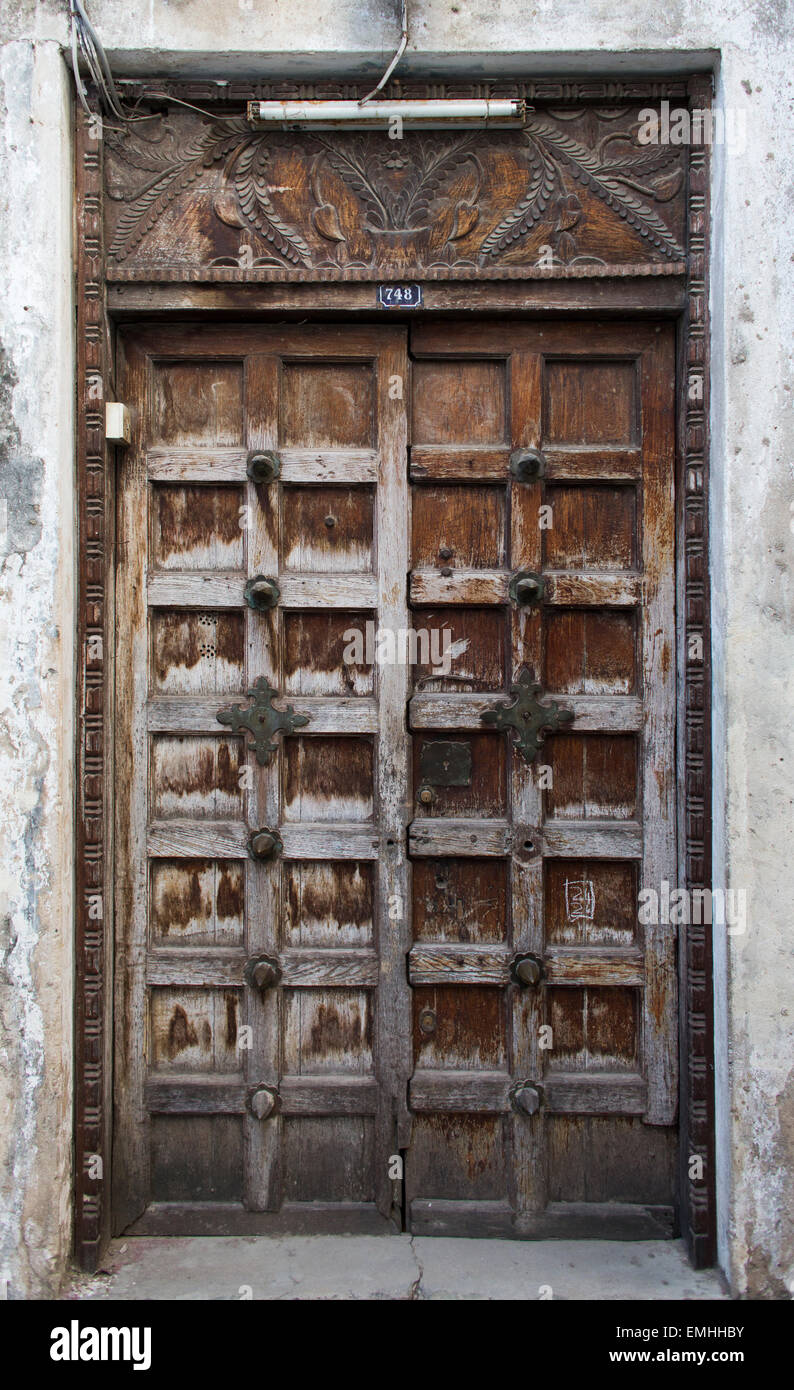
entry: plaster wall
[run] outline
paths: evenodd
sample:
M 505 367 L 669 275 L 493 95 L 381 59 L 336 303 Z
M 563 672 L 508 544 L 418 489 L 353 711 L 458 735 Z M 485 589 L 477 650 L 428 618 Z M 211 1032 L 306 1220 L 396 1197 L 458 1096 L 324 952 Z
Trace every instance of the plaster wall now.
M 714 67 L 722 109 L 743 113 L 746 139 L 715 150 L 713 291 L 712 510 L 715 808 L 715 885 L 747 891 L 747 927 L 741 936 L 717 932 L 718 1181 L 721 1262 L 737 1294 L 784 1298 L 794 1291 L 794 1214 L 786 1197 L 794 1167 L 794 937 L 791 929 L 794 736 L 789 685 L 794 665 L 793 587 L 792 280 L 791 10 L 783 0 L 674 0 L 662 7 L 597 0 L 409 0 L 409 46 L 400 70 L 406 75 L 674 75 Z M 61 54 L 68 37 L 66 4 L 56 0 L 5 0 L 0 71 L 6 138 L 0 197 L 3 293 L 2 464 L 9 519 L 0 579 L 4 618 L 0 736 L 0 816 L 4 978 L 0 990 L 4 1082 L 0 1118 L 0 1178 L 4 1211 L 0 1267 L 14 1297 L 47 1292 L 56 1282 L 68 1241 L 72 890 L 69 854 L 73 738 L 70 689 L 73 676 L 72 361 L 68 89 Z M 397 44 L 397 0 L 307 0 L 298 8 L 289 0 L 87 0 L 87 9 L 119 76 L 379 76 Z
M 70 1229 L 73 960 L 72 771 L 74 638 L 73 344 L 71 282 L 72 195 L 69 88 L 57 46 L 16 39 L 0 48 L 0 88 L 5 134 L 0 159 L 0 627 L 0 1296 L 15 1297 L 55 1287 L 69 1251 Z

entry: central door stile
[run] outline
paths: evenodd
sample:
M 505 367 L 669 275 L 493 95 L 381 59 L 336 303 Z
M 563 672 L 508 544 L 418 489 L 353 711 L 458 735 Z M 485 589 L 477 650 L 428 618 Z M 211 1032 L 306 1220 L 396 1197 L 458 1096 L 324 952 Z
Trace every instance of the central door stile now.
M 409 396 L 407 332 L 391 331 L 377 361 L 377 391 L 379 406 L 379 461 L 376 509 L 378 603 L 378 628 L 394 634 L 389 646 L 396 660 L 380 664 L 377 672 L 379 709 L 376 787 L 379 840 L 376 925 L 380 964 L 377 1021 L 378 1086 L 376 1204 L 385 1217 L 394 1212 L 396 1191 L 402 1202 L 402 1185 L 397 1186 L 389 1160 L 408 1147 L 410 1134 L 407 1093 L 411 1064 L 411 1009 L 406 960 L 410 945 L 410 887 L 405 830 L 410 816 L 410 741 L 406 726 L 410 675 L 404 643 L 409 624 L 407 589 L 410 526 L 407 456 L 407 403 Z
M 512 821 L 514 850 L 510 865 L 511 928 L 509 934 L 513 953 L 530 953 L 541 958 L 544 950 L 543 895 L 543 861 L 540 849 L 542 806 L 537 777 L 537 761 L 529 766 L 514 747 L 508 749 L 510 788 L 508 813 Z M 543 1120 L 539 1112 L 531 1117 L 514 1111 L 509 1122 L 513 1161 L 506 1166 L 513 1188 L 512 1201 L 516 1234 L 522 1234 L 546 1204 Z M 508 1051 L 513 1079 L 533 1083 L 542 1073 L 539 1043 L 543 1021 L 543 995 L 539 989 L 515 989 L 508 996 Z M 510 357 L 510 385 L 511 439 L 516 447 L 539 449 L 542 435 L 541 403 L 542 365 L 540 353 L 515 350 Z M 539 479 L 525 483 L 512 474 L 509 490 L 511 568 L 540 574 L 543 561 L 539 519 L 543 488 Z M 543 661 L 543 635 L 540 605 L 510 605 L 509 685 L 514 683 L 522 666 L 540 674 Z
M 244 1205 L 251 1211 L 277 1210 L 281 1200 L 282 1117 L 277 1110 L 264 1124 L 248 1107 L 244 1123 Z M 257 1085 L 278 1087 L 281 1072 L 282 996 L 278 989 L 257 990 L 249 985 L 246 991 L 251 1047 L 243 1054 L 248 1096 Z M 264 863 L 250 857 L 246 866 L 247 944 L 249 959 L 264 954 L 275 957 L 280 950 L 281 896 L 282 872 L 278 856 Z M 276 576 L 279 571 L 279 487 L 255 482 L 249 477 L 245 491 L 245 509 L 241 519 L 246 539 L 246 573 L 249 581 L 256 575 Z M 246 441 L 248 450 L 276 450 L 278 440 L 279 361 L 276 356 L 253 352 L 245 360 Z M 282 690 L 280 619 L 277 605 L 263 610 L 246 607 L 246 688 L 263 675 L 276 690 Z M 266 766 L 257 766 L 250 750 L 245 767 L 251 775 L 245 797 L 247 825 L 252 835 L 265 828 L 278 830 L 282 821 L 280 757 L 273 757 Z

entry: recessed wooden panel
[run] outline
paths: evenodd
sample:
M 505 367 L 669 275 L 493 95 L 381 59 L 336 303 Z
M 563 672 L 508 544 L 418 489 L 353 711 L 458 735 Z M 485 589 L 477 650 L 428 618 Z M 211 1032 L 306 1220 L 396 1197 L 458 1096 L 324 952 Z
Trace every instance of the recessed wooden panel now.
M 574 486 L 547 486 L 544 502 L 552 507 L 552 525 L 542 532 L 545 567 L 553 569 L 617 570 L 634 567 L 636 556 L 636 496 L 633 486 L 615 487 L 582 485 Z
M 282 509 L 282 550 L 284 567 L 298 572 L 329 573 L 370 572 L 373 560 L 373 493 L 371 488 L 335 487 L 284 488 Z
M 549 609 L 546 615 L 545 646 L 545 687 L 548 691 L 577 694 L 633 694 L 636 688 L 635 613 L 618 610 L 613 612 Z
M 549 444 L 566 445 L 628 445 L 636 442 L 638 431 L 637 367 L 634 361 L 568 361 L 546 361 L 544 373 L 544 439 Z
M 545 882 L 545 935 L 548 944 L 631 945 L 635 938 L 637 927 L 637 867 L 633 862 L 582 861 L 571 859 L 547 859 L 544 866 Z
M 155 1071 L 198 1072 L 235 1072 L 242 1066 L 238 1042 L 241 1002 L 240 993 L 233 989 L 213 990 L 157 987 L 150 990 L 150 1063 Z
M 303 1202 L 371 1202 L 374 1197 L 374 1163 L 375 1127 L 369 1117 L 300 1118 L 288 1117 L 283 1120 L 284 1134 L 284 1196 L 287 1201 Z
M 371 996 L 369 991 L 335 988 L 327 990 L 311 989 L 285 990 L 283 1002 L 283 1067 L 286 1074 L 316 1074 L 339 1073 L 363 1075 L 371 1072 L 373 1024 Z
M 546 1053 L 550 1070 L 621 1071 L 636 1071 L 638 1063 L 638 995 L 636 990 L 625 988 L 566 988 L 550 988 L 547 992 L 547 1020 L 552 1029 L 551 1047 Z
M 456 735 L 456 741 L 470 745 L 472 759 L 472 773 L 470 786 L 434 786 L 435 798 L 431 804 L 422 807 L 422 815 L 432 817 L 496 817 L 504 813 L 507 793 L 506 760 L 506 740 L 502 734 L 479 733 Z M 423 733 L 413 736 L 414 786 L 417 790 L 423 784 L 420 767 L 422 751 L 426 744 L 444 738 L 443 732 Z
M 506 937 L 508 865 L 504 860 L 417 859 L 413 867 L 413 894 L 414 938 L 420 940 L 474 942 L 499 941 Z
M 413 406 L 412 439 L 415 444 L 449 443 L 474 444 L 499 443 L 505 439 L 505 362 L 482 359 L 478 360 L 456 360 L 416 361 L 413 366 L 412 396 Z
M 152 808 L 154 817 L 239 818 L 242 814 L 242 795 L 239 776 L 245 757 L 241 740 L 211 737 L 157 735 L 152 740 Z
M 420 485 L 413 489 L 412 566 L 480 568 L 498 567 L 505 562 L 505 493 L 502 487 L 437 487 Z M 441 549 L 451 550 L 451 557 L 441 557 Z
M 284 744 L 285 785 L 284 790 L 284 816 L 290 820 L 323 821 L 369 820 L 373 813 L 373 749 L 371 740 L 351 737 L 318 737 L 289 737 Z
M 639 1118 L 627 1117 L 548 1116 L 546 1120 L 549 1163 L 549 1200 L 575 1202 L 615 1202 L 671 1204 L 675 1195 L 676 1130 L 645 1125 Z
M 164 695 L 226 693 L 240 693 L 244 686 L 244 629 L 242 613 L 220 611 L 204 613 L 185 611 L 153 610 L 151 617 L 151 675 L 153 692 Z
M 375 386 L 373 369 L 369 364 L 345 363 L 285 362 L 283 366 L 279 432 L 281 445 L 308 448 L 337 447 L 374 447 L 376 443 L 375 418 Z
M 223 945 L 242 944 L 244 932 L 244 865 L 233 861 L 181 860 L 154 860 L 151 866 L 150 915 L 152 944 Z
M 443 1115 L 417 1115 L 413 1124 L 408 1183 L 409 1199 L 416 1197 L 470 1200 L 496 1200 L 505 1198 L 507 1187 L 504 1152 L 503 1125 L 501 1118 L 489 1116 Z
M 475 986 L 447 987 L 421 986 L 413 990 L 414 1024 L 414 1055 L 417 1068 L 465 1070 L 478 1069 L 491 1070 L 503 1067 L 506 1057 L 506 1032 L 504 991 L 496 988 Z M 429 1009 L 435 1016 L 435 1026 L 431 1033 L 419 1026 L 422 1016 Z
M 174 446 L 202 445 L 233 446 L 242 443 L 243 417 L 243 371 L 241 363 L 215 362 L 176 362 L 155 363 L 153 370 L 153 401 L 151 443 Z
M 427 632 L 430 645 L 430 660 L 420 659 L 415 668 L 415 682 L 422 682 L 421 689 L 427 691 L 497 691 L 505 688 L 505 629 L 504 614 L 497 609 L 460 609 L 452 606 L 441 609 L 414 609 L 413 624 L 415 630 Z M 449 669 L 449 678 L 436 673 L 446 665 Z M 444 650 L 450 651 L 449 661 L 443 662 Z M 423 659 L 426 654 L 418 645 L 418 656 Z
M 552 784 L 546 791 L 546 814 L 550 817 L 582 819 L 632 819 L 636 813 L 638 777 L 637 759 L 638 745 L 633 735 L 599 735 L 556 734 L 549 738 L 544 745 L 544 760 L 552 769 Z
M 244 531 L 240 526 L 243 495 L 241 488 L 229 486 L 222 487 L 158 484 L 151 488 L 152 568 L 171 570 L 219 570 L 240 569 L 244 566 Z
M 151 1122 L 151 1197 L 154 1202 L 238 1202 L 242 1200 L 243 1182 L 243 1121 L 241 1116 L 216 1115 L 211 1117 L 154 1115 Z
M 369 945 L 373 938 L 373 867 L 370 863 L 320 861 L 316 862 L 285 863 L 283 873 L 284 895 L 284 946 L 319 946 L 332 947 Z
M 342 613 L 332 610 L 309 612 L 284 612 L 284 688 L 286 694 L 309 696 L 366 696 L 374 693 L 374 665 L 366 660 L 367 622 L 373 622 L 372 613 Z M 350 656 L 358 655 L 350 633 L 361 633 L 361 662 L 345 659 L 345 652 Z

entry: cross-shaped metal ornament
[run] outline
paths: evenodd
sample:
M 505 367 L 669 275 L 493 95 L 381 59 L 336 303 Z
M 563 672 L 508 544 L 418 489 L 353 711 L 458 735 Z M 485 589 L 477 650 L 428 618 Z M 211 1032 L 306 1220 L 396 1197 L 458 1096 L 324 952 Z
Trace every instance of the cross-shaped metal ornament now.
M 541 685 L 535 681 L 533 672 L 524 666 L 510 692 L 516 697 L 512 705 L 501 705 L 482 714 L 482 721 L 500 731 L 515 730 L 514 743 L 526 763 L 530 764 L 534 761 L 543 742 L 543 730 L 554 732 L 574 720 L 574 712 L 559 705 L 553 701 L 547 706 L 541 705 L 538 698 L 541 692 Z
M 256 752 L 257 762 L 262 766 L 267 766 L 277 750 L 277 743 L 270 741 L 277 732 L 291 733 L 297 728 L 309 723 L 309 716 L 295 714 L 293 706 L 288 705 L 284 711 L 275 709 L 272 703 L 273 697 L 278 695 L 278 691 L 270 685 L 265 677 L 259 677 L 247 693 L 254 703 L 246 709 L 239 704 L 221 709 L 215 716 L 220 723 L 229 726 L 235 735 L 246 731 L 251 735 Z

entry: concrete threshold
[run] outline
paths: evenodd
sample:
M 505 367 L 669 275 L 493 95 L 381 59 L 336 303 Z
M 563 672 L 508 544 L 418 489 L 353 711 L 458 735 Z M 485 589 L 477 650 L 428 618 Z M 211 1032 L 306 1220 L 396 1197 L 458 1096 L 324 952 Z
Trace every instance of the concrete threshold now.
M 74 1274 L 62 1297 L 67 1300 L 477 1300 L 693 1301 L 729 1298 L 718 1271 L 693 1271 L 681 1241 L 511 1241 L 392 1236 L 335 1236 L 172 1238 L 137 1237 L 113 1241 L 102 1272 L 92 1276 Z

